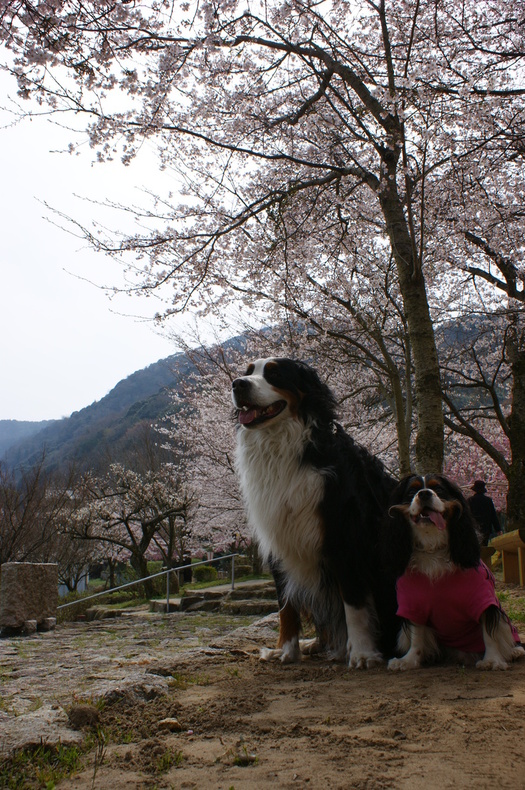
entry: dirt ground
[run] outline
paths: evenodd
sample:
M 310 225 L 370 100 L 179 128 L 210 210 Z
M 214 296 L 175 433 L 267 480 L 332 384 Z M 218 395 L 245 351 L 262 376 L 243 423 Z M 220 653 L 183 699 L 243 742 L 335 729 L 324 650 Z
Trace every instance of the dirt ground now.
M 525 660 L 514 664 L 508 672 L 481 672 L 473 668 L 450 666 L 428 668 L 409 673 L 391 673 L 384 669 L 350 672 L 345 666 L 309 656 L 296 666 L 261 662 L 258 657 L 261 644 L 272 644 L 276 618 L 244 624 L 240 629 L 222 621 L 219 616 L 187 615 L 167 621 L 160 616 L 140 625 L 138 619 L 89 626 L 100 629 L 87 639 L 76 664 L 71 648 L 66 663 L 69 681 L 56 684 L 53 692 L 45 692 L 44 661 L 39 693 L 46 698 L 55 696 L 70 714 L 89 700 L 85 729 L 100 736 L 82 759 L 83 767 L 71 778 L 56 783 L 59 790 L 128 790 L 136 788 L 198 788 L 202 790 L 262 790 L 266 788 L 359 789 L 506 788 L 513 790 L 525 789 Z M 114 683 L 100 704 L 88 681 L 112 674 L 95 663 L 103 652 L 100 641 L 111 636 L 113 666 L 120 668 L 122 678 L 138 668 L 148 676 L 166 679 L 165 687 L 152 690 L 148 700 Z M 25 646 L 25 655 L 35 668 L 40 660 L 37 641 Z M 67 683 L 79 686 L 77 670 L 84 675 L 84 701 Z M 50 639 L 64 639 L 68 627 L 62 627 L 62 634 L 41 640 L 49 655 Z M 7 683 L 2 688 L 9 695 L 14 688 Z M 159 622 L 165 628 L 159 641 Z
M 236 655 L 192 661 L 192 667 L 176 662 L 169 668 L 182 678 L 166 697 L 131 707 L 120 703 L 105 709 L 101 719 L 107 728 L 134 734 L 131 742 L 107 748 L 105 758 L 93 781 L 95 761 L 81 774 L 58 786 L 78 790 L 85 788 L 214 788 L 242 790 L 268 788 L 497 788 L 525 788 L 525 662 L 506 673 L 487 673 L 451 668 L 421 670 L 410 675 L 388 674 L 383 670 L 350 674 L 346 668 L 309 660 L 296 667 L 261 664 L 254 655 Z M 158 723 L 167 717 L 174 718 L 181 724 L 181 732 L 162 731 Z M 163 772 L 171 761 L 174 766 Z

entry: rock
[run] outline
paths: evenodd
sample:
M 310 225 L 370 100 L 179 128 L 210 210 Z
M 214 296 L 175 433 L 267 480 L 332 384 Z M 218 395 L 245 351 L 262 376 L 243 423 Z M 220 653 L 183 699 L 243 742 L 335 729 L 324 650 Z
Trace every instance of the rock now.
M 113 704 L 123 701 L 127 704 L 133 704 L 139 701 L 149 701 L 168 692 L 169 688 L 168 682 L 165 677 L 154 675 L 149 675 L 139 678 L 135 678 L 116 686 L 107 692 L 104 696 L 104 701 L 108 704 Z
M 162 730 L 166 730 L 172 732 L 177 732 L 182 730 L 183 728 L 178 719 L 174 718 L 166 718 L 158 722 L 158 727 Z
M 74 731 L 69 725 L 68 717 L 64 709 L 56 705 L 43 705 L 40 709 L 20 716 L 1 716 L 0 721 L 0 755 L 7 756 L 14 750 L 38 746 L 44 743 L 49 746 L 61 744 L 68 745 L 81 742 L 84 737 L 82 733 Z
M 79 730 L 86 727 L 90 728 L 95 726 L 99 723 L 100 717 L 99 710 L 92 705 L 86 704 L 80 704 L 72 707 L 68 714 L 69 722 L 73 728 Z

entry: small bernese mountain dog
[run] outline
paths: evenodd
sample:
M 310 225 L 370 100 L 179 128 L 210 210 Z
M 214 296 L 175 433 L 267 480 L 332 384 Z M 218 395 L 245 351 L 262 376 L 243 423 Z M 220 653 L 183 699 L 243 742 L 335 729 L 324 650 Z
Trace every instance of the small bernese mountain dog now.
M 383 655 L 393 655 L 399 624 L 396 614 L 395 577 L 388 578 L 379 563 L 379 531 L 395 481 L 387 475 L 380 463 L 350 438 L 335 420 L 335 397 L 308 364 L 284 358 L 258 359 L 231 386 L 238 425 L 236 465 L 249 522 L 264 559 L 269 561 L 276 583 L 280 607 L 280 632 L 277 650 L 265 650 L 262 658 L 279 658 L 283 663 L 299 660 L 301 653 L 299 639 L 302 611 L 308 612 L 316 628 L 317 638 L 309 650 L 325 650 L 335 659 L 346 660 L 351 668 L 369 668 L 381 663 Z
M 418 668 L 425 662 L 452 655 L 459 660 L 478 659 L 476 665 L 479 669 L 506 670 L 511 661 L 525 656 L 518 634 L 503 611 L 496 595 L 494 576 L 480 558 L 480 540 L 469 506 L 458 486 L 442 475 L 435 474 L 424 477 L 410 475 L 401 481 L 393 493 L 389 511 L 390 523 L 384 548 L 392 562 L 397 580 L 398 614 L 406 624 L 400 633 L 399 649 L 404 655 L 389 662 L 388 669 L 403 670 Z

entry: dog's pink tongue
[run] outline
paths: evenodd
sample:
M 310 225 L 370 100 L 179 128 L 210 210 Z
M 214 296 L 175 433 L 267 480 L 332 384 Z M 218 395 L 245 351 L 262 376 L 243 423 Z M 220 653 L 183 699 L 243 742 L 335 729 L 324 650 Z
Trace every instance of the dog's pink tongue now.
M 257 409 L 249 409 L 245 411 L 240 410 L 238 418 L 240 423 L 244 425 L 253 422 L 256 418 L 258 413 Z
M 446 525 L 442 515 L 438 512 L 431 510 L 433 511 L 428 511 L 427 516 L 432 522 L 439 530 L 444 530 L 446 527 Z

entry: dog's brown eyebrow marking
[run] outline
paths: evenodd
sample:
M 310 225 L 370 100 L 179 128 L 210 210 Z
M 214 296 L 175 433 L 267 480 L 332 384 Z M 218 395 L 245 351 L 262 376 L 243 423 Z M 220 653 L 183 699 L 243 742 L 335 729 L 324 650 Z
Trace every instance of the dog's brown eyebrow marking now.
M 431 477 L 426 481 L 426 485 L 428 488 L 441 487 L 442 485 L 441 481 L 437 478 L 435 477 Z
M 408 490 L 411 491 L 415 491 L 419 490 L 424 487 L 424 482 L 422 485 L 422 481 L 421 478 L 417 477 L 410 482 Z
M 246 375 L 250 375 L 254 372 L 255 366 L 253 363 L 250 363 L 247 368 L 245 376 Z
M 271 360 L 265 364 L 265 371 L 270 368 L 273 368 L 278 367 L 278 363 L 274 360 Z

